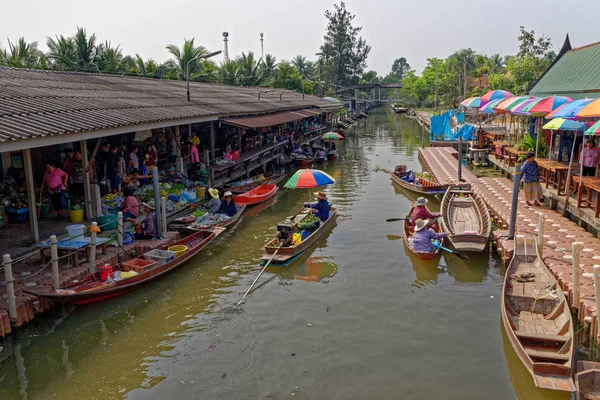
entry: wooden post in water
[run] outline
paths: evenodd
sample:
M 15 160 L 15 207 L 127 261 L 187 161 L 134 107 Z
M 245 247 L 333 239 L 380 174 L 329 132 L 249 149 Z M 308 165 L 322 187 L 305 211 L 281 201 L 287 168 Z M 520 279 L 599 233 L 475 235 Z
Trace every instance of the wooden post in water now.
M 119 246 L 119 253 L 123 252 L 122 251 L 123 241 L 123 212 L 118 212 L 117 225 L 117 242 Z
M 96 250 L 97 234 L 96 230 L 98 226 L 97 222 L 92 222 L 92 227 L 90 235 L 90 249 L 89 266 L 89 270 L 90 274 L 94 274 L 96 271 Z
M 538 251 L 540 258 L 543 258 L 544 235 L 544 230 L 545 216 L 543 213 L 540 213 L 538 219 L 538 239 L 537 241 Z
M 59 269 L 58 262 L 58 258 L 57 239 L 55 235 L 50 236 L 51 259 L 51 263 L 53 283 L 53 287 L 55 290 L 60 288 Z
M 573 277 L 572 281 L 573 285 L 573 292 L 572 307 L 578 309 L 579 305 L 580 293 L 580 245 L 577 241 L 572 244 L 572 271 Z
M 156 238 L 160 239 L 163 237 L 162 220 L 162 211 L 160 191 L 159 182 L 158 169 L 157 165 L 152 168 L 152 174 L 154 191 L 154 195 L 156 218 Z M 165 216 L 166 218 L 166 211 Z
M 425 146 L 424 147 L 425 141 L 425 128 L 424 123 L 421 124 L 422 130 L 422 146 L 420 147 L 424 148 Z
M 12 261 L 9 253 L 8 254 L 3 255 L 3 264 L 7 295 L 7 299 L 9 307 L 9 316 L 12 321 L 17 320 L 16 303 L 16 298 L 14 290 L 14 282 L 12 270 Z
M 166 232 L 167 230 L 167 226 L 166 209 L 167 199 L 166 197 L 162 197 L 161 200 L 161 213 L 162 219 L 161 217 L 162 227 L 163 231 Z
M 593 275 L 595 290 L 596 313 L 596 328 L 597 326 L 596 335 L 596 340 L 598 343 L 599 334 L 598 336 L 599 330 L 598 328 L 600 324 L 600 265 L 593 265 Z
M 509 230 L 508 239 L 513 241 L 515 234 L 518 203 L 518 197 L 520 180 L 521 164 L 516 162 L 513 180 L 513 189 L 511 207 L 511 212 Z
M 461 182 L 462 180 L 462 137 L 459 137 L 458 144 L 458 181 Z

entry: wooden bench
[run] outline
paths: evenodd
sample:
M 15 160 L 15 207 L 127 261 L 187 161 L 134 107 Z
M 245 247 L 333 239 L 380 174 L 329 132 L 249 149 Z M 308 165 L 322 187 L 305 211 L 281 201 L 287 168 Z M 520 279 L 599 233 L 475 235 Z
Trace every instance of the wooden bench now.
M 546 342 L 565 343 L 569 340 L 569 337 L 557 335 L 546 334 L 533 332 L 515 331 L 516 336 L 521 339 Z
M 530 349 L 526 349 L 526 353 L 529 357 L 537 359 L 549 360 L 554 361 L 569 361 L 569 354 L 562 354 L 551 352 L 545 351 L 541 351 Z

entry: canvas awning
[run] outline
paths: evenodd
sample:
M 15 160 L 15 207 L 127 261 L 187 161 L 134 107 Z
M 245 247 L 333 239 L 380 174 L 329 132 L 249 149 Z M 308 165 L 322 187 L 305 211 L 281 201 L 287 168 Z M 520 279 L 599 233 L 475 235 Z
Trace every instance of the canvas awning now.
M 315 116 L 320 114 L 324 111 L 316 109 L 300 109 L 302 110 L 289 111 L 251 117 L 226 118 L 221 120 L 221 122 L 232 125 L 245 128 L 259 128 L 282 124 Z

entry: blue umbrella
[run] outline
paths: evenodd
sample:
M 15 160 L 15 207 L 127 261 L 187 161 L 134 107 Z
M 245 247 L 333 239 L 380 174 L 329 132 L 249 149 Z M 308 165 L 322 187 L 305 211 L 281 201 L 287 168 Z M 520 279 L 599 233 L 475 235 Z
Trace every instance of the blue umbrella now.
M 582 110 L 585 106 L 592 102 L 594 99 L 584 98 L 586 99 L 579 99 L 565 104 L 559 107 L 545 117 L 548 119 L 555 118 L 575 119 L 578 112 Z

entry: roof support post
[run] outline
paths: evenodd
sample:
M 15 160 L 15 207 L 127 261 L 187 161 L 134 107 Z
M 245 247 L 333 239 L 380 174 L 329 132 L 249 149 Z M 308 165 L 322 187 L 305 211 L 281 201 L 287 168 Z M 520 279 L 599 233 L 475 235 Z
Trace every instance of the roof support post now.
M 175 129 L 176 149 L 177 154 L 176 155 L 176 166 L 177 172 L 182 173 L 183 173 L 184 168 L 183 167 L 183 160 L 181 152 L 181 144 L 180 129 L 178 124 Z
M 238 127 L 237 130 L 237 135 L 238 143 L 240 154 L 241 157 L 242 151 L 242 129 Z
M 82 163 L 84 175 L 83 177 L 84 191 L 84 198 L 85 210 L 87 218 L 90 219 L 94 218 L 92 206 L 91 185 L 90 180 L 90 176 L 88 170 L 89 161 L 87 145 L 87 140 L 81 140 L 81 145 Z
M 211 121 L 210 124 L 210 162 L 207 162 L 207 165 L 212 165 L 212 160 L 213 162 L 216 158 L 215 149 L 215 125 L 214 121 Z
M 29 148 L 23 150 L 24 166 L 27 191 L 27 196 L 29 207 L 29 215 L 32 238 L 32 242 L 39 242 L 38 217 L 36 196 L 35 195 L 35 185 L 33 175 L 33 169 L 32 165 L 31 152 Z

